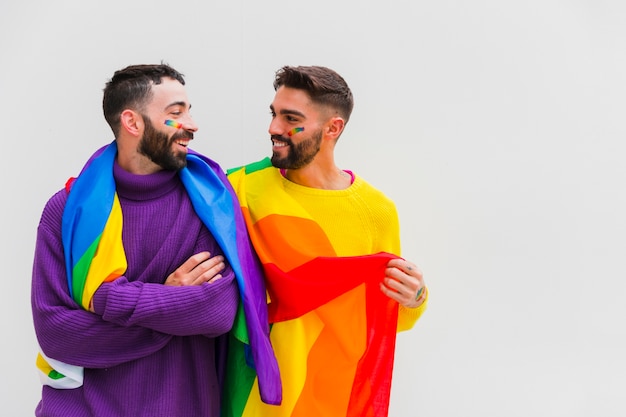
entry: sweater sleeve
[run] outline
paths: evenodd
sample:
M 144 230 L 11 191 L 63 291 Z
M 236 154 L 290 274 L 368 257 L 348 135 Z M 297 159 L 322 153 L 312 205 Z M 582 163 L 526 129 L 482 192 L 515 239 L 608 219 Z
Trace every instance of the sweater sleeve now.
M 61 192 L 53 197 L 45 207 L 37 232 L 31 292 L 34 325 L 40 347 L 46 355 L 66 363 L 80 366 L 96 368 L 108 367 L 150 355 L 165 346 L 173 336 L 194 334 L 212 336 L 227 332 L 230 328 L 237 306 L 237 288 L 230 271 L 224 271 L 223 278 L 214 283 L 194 288 L 175 287 L 137 282 L 129 283 L 124 276 L 116 282 L 103 285 L 102 291 L 98 290 L 94 298 L 97 314 L 83 310 L 69 295 L 60 231 L 66 192 Z M 223 301 L 219 304 L 215 302 L 216 297 Z
M 372 229 L 376 236 L 371 239 L 378 245 L 377 250 L 384 251 L 396 254 L 400 256 L 401 252 L 400 233 L 400 222 L 395 204 L 381 193 L 376 195 L 368 207 L 372 210 L 378 209 L 380 213 L 376 213 L 379 219 L 384 219 L 377 224 L 381 226 Z M 428 299 L 428 291 L 424 302 L 418 307 L 414 308 L 410 308 L 400 305 L 399 308 L 397 328 L 397 332 L 410 330 L 421 316 L 427 307 Z
M 34 327 L 40 347 L 46 355 L 66 363 L 85 367 L 104 368 L 148 355 L 160 349 L 170 340 L 171 336 L 147 328 L 135 327 L 131 329 L 121 327 L 115 324 L 105 322 L 97 315 L 82 309 L 69 295 L 60 233 L 62 212 L 65 199 L 65 191 L 61 191 L 50 199 L 43 212 L 37 233 L 32 275 L 31 300 Z
M 204 335 L 208 337 L 215 337 L 228 332 L 232 327 L 238 303 L 238 289 L 233 270 L 227 262 L 225 269 L 221 272 L 222 278 L 208 284 L 189 286 L 174 286 L 162 285 L 167 276 L 158 277 L 158 282 L 144 282 L 140 280 L 129 281 L 126 277 L 121 277 L 109 283 L 103 283 L 94 295 L 93 304 L 95 312 L 101 315 L 103 320 L 117 324 L 124 327 L 141 326 L 172 335 L 181 336 Z M 214 256 L 223 255 L 222 250 L 206 227 L 202 226 L 196 238 L 192 238 L 193 234 L 185 236 L 190 240 L 188 249 L 193 253 L 208 251 Z M 179 266 L 175 261 L 172 267 Z
M 421 316 L 427 307 L 429 294 L 428 289 L 426 292 L 426 297 L 422 304 L 418 307 L 414 308 L 410 308 L 400 305 L 399 308 L 398 322 L 397 331 L 399 332 L 403 331 L 410 330 Z
M 222 273 L 223 277 L 213 283 L 193 286 L 169 286 L 158 284 L 136 282 L 128 282 L 125 277 L 121 277 L 110 283 L 103 284 L 96 292 L 94 298 L 95 313 L 102 314 L 103 320 L 125 327 L 140 326 L 176 336 L 205 335 L 209 337 L 215 337 L 225 333 L 231 329 L 237 307 L 237 288 L 233 273 L 230 267 L 228 272 Z

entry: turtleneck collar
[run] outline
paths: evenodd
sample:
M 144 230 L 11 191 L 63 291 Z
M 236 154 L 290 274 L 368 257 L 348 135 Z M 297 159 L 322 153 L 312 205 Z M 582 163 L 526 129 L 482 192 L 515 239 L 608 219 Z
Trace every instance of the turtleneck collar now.
M 163 170 L 153 174 L 143 175 L 138 175 L 130 173 L 119 166 L 116 160 L 113 167 L 113 173 L 116 184 L 116 191 L 121 198 L 138 201 L 158 198 L 168 193 L 176 187 L 180 185 L 180 180 L 178 176 L 178 171 L 173 171 Z

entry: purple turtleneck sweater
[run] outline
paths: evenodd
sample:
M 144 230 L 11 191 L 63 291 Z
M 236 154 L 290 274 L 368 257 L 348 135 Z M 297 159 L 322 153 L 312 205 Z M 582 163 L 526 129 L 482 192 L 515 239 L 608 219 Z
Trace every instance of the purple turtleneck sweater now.
M 37 233 L 32 282 L 32 306 L 35 331 L 42 351 L 49 357 L 85 368 L 84 383 L 80 388 L 63 390 L 42 386 L 42 399 L 36 410 L 36 416 L 86 417 L 90 416 L 107 417 L 120 416 L 219 417 L 220 392 L 216 367 L 216 337 L 227 333 L 232 327 L 238 301 L 238 290 L 230 266 L 222 272 L 223 277 L 212 284 L 178 287 L 162 285 L 166 278 L 192 255 L 207 250 L 214 254 L 222 253 L 213 237 L 195 213 L 184 187 L 175 172 L 163 171 L 150 175 L 132 175 L 114 164 L 114 176 L 123 214 L 123 242 L 128 264 L 126 274 L 111 283 L 104 283 L 96 292 L 93 301 L 95 313 L 83 310 L 72 300 L 68 292 L 61 234 L 62 215 L 67 197 L 65 188 L 52 196 L 44 208 Z

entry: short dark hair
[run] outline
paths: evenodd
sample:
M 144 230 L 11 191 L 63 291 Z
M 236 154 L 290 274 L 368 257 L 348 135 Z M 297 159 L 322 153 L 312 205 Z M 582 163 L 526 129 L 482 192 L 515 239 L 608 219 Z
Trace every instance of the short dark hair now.
M 166 64 L 162 63 L 160 64 L 154 64 L 132 65 L 120 70 L 116 71 L 110 81 L 106 83 L 104 90 L 103 103 L 103 108 L 104 116 L 116 137 L 120 127 L 120 115 L 126 109 L 130 108 L 142 112 L 152 96 L 152 85 L 161 83 L 163 78 L 168 77 L 176 80 L 185 85 L 184 75 Z
M 330 107 L 337 111 L 347 124 L 353 109 L 354 103 L 352 92 L 343 77 L 333 70 L 322 66 L 284 66 L 276 72 L 273 85 L 275 90 L 283 86 L 306 91 L 314 103 Z

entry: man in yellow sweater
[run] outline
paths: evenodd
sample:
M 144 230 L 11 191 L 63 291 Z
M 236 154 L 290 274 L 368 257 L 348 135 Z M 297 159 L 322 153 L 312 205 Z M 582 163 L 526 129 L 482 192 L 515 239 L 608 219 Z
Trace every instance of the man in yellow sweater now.
M 352 94 L 344 79 L 332 69 L 316 66 L 303 67 L 284 67 L 277 71 L 274 83 L 276 94 L 270 106 L 272 119 L 269 129 L 272 143 L 272 157 L 229 171 L 229 178 L 239 198 L 253 244 L 263 266 L 267 281 L 271 337 L 280 368 L 283 390 L 282 404 L 278 406 L 265 405 L 259 398 L 254 371 L 244 363 L 229 363 L 227 386 L 235 387 L 227 390 L 223 416 L 295 417 L 300 416 L 363 416 L 387 417 L 394 355 L 396 332 L 411 328 L 426 308 L 428 294 L 422 274 L 415 264 L 400 258 L 400 228 L 395 204 L 381 192 L 351 171 L 338 168 L 334 159 L 335 146 L 350 117 L 353 106 Z

